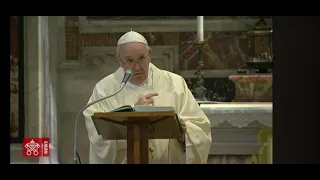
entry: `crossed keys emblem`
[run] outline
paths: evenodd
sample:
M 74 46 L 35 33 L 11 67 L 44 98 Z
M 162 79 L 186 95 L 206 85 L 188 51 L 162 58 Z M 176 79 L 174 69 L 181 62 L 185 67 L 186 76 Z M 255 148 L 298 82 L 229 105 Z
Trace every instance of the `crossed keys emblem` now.
M 39 154 L 38 149 L 40 148 L 40 144 L 35 142 L 34 140 L 33 142 L 33 138 L 29 143 L 25 144 L 25 147 L 27 150 L 26 154 L 29 156 L 31 156 L 32 152 L 34 156 L 37 156 Z

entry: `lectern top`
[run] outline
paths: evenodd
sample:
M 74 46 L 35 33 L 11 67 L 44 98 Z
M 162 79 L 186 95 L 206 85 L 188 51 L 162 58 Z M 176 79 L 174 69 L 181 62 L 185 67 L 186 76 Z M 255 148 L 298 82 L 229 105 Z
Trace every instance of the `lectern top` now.
M 93 114 L 92 119 L 100 136 L 101 134 L 103 138 L 107 140 L 115 140 L 126 139 L 126 128 L 129 126 L 143 126 L 148 127 L 148 131 L 147 135 L 149 139 L 160 139 L 181 138 L 183 135 L 182 127 L 180 122 L 177 117 L 174 111 L 156 111 L 152 112 L 104 112 L 99 112 Z
M 175 112 L 173 111 L 156 111 L 154 112 L 100 112 L 94 113 L 94 117 L 97 118 L 102 118 L 119 117 L 141 117 L 158 116 L 174 116 L 175 114 Z

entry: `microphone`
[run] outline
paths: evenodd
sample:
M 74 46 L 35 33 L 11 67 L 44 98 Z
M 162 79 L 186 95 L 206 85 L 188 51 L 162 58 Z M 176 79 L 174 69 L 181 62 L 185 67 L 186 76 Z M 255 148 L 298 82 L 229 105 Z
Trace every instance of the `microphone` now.
M 121 83 L 121 85 L 125 85 L 132 75 L 132 70 L 127 70 L 124 75 L 123 79 Z
M 78 157 L 76 156 L 78 155 L 77 150 L 77 131 L 78 119 L 80 115 L 81 114 L 82 114 L 84 110 L 85 110 L 92 105 L 96 103 L 109 98 L 117 94 L 123 89 L 125 85 L 131 77 L 132 75 L 132 70 L 127 70 L 125 73 L 119 89 L 110 95 L 94 101 L 86 105 L 81 109 L 80 110 L 77 115 L 75 121 L 74 138 L 74 149 L 73 156 L 74 154 L 73 163 L 76 164 L 77 164 Z M 80 158 L 79 159 L 80 161 Z

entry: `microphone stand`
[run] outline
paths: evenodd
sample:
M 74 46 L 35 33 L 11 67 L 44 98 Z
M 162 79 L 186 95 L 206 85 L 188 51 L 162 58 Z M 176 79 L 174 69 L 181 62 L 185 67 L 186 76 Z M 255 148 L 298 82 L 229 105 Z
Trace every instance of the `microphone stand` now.
M 90 103 L 89 103 L 81 109 L 80 110 L 77 114 L 75 121 L 74 138 L 74 149 L 73 156 L 74 154 L 73 160 L 73 164 L 77 164 L 77 159 L 78 161 L 77 154 L 77 131 L 78 119 L 80 115 L 81 114 L 82 114 L 84 110 L 85 110 L 92 105 L 101 101 L 109 98 L 119 93 L 124 87 L 127 82 L 130 78 L 132 74 L 132 72 L 133 71 L 129 70 L 127 71 L 126 71 L 122 82 L 121 83 L 120 88 L 116 91 L 110 95 L 94 101 Z

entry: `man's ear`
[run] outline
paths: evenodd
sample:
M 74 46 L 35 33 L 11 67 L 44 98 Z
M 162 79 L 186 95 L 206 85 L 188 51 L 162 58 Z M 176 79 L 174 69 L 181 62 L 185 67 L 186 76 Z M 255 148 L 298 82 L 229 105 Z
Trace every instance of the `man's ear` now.
M 153 49 L 149 48 L 148 53 L 149 57 L 148 55 L 149 58 L 149 61 L 151 61 L 152 50 Z
M 121 55 L 117 54 L 116 53 L 115 58 L 118 62 L 121 68 L 122 67 L 123 67 L 124 64 L 123 63 L 120 58 L 120 56 Z

